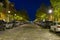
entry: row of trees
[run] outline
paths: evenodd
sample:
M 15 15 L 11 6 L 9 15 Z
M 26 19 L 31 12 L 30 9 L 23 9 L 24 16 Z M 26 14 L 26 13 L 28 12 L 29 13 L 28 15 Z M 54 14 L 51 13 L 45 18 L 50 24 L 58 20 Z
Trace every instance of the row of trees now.
M 54 21 L 60 21 L 60 0 L 50 0 L 54 10 L 52 11 L 54 11 L 53 15 L 54 17 Z
M 38 9 L 36 13 L 36 17 L 35 21 L 39 21 L 44 20 L 42 21 L 47 20 L 48 20 L 48 15 L 49 17 L 48 11 L 50 7 L 51 6 L 48 7 L 44 4 L 43 3 L 39 9 Z
M 43 3 L 41 6 L 37 11 L 36 16 L 36 21 L 39 21 L 44 19 L 48 19 L 50 17 L 47 17 L 51 14 L 47 14 L 48 7 L 49 8 L 52 6 L 53 7 L 53 11 L 52 15 L 51 15 L 53 20 L 51 21 L 60 21 L 60 0 L 50 0 L 51 4 L 49 7 L 45 6 Z
M 4 14 L 5 16 L 6 17 L 2 19 L 5 19 L 6 21 L 10 21 L 15 19 L 16 20 L 28 20 L 29 19 L 27 14 L 26 10 L 21 10 L 17 11 L 14 7 L 14 3 L 12 3 L 8 0 L 0 0 L 0 3 L 4 4 L 2 5 L 4 6 L 0 6 L 0 12 L 2 12 L 4 13 L 0 13 L 1 14 L 5 13 Z M 8 12 L 9 10 L 9 14 Z M 0 18 L 1 20 L 1 16 Z M 2 11 L 2 10 L 3 10 L 4 11 Z
M 23 20 L 26 20 L 24 21 L 29 20 L 29 18 L 27 14 L 27 11 L 25 10 L 20 10 L 16 12 L 17 15 L 23 18 Z

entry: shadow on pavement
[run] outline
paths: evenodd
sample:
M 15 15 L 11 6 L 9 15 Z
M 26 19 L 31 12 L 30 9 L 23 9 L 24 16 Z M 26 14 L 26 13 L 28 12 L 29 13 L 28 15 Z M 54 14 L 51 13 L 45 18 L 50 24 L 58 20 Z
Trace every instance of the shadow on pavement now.
M 60 32 L 58 32 L 54 34 L 56 34 L 56 35 L 60 37 Z

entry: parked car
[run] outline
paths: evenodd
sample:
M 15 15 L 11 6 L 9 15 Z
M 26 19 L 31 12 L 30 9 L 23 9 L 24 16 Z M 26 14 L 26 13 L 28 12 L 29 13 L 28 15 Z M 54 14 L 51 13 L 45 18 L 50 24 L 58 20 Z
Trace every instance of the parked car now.
M 6 24 L 6 28 L 11 28 L 16 27 L 20 25 L 20 21 L 12 20 L 14 21 L 7 22 Z
M 13 26 L 16 27 L 20 25 L 20 21 L 13 21 Z
M 5 30 L 7 28 L 5 26 L 6 22 L 2 20 L 0 20 L 0 30 Z
M 56 32 L 60 32 L 60 23 L 58 22 L 54 22 L 53 25 L 50 26 L 50 31 Z
M 24 24 L 29 24 L 34 22 L 27 21 L 24 21 Z
M 53 21 L 42 21 L 40 22 L 40 26 L 41 26 L 45 28 L 50 28 L 50 27 L 53 23 Z
M 30 24 L 29 23 L 28 21 L 20 21 L 20 25 L 26 24 Z
M 8 29 L 13 28 L 13 22 L 6 22 L 6 28 L 10 28 Z
M 46 23 L 42 21 L 41 23 L 40 21 L 40 26 L 45 27 L 46 25 Z

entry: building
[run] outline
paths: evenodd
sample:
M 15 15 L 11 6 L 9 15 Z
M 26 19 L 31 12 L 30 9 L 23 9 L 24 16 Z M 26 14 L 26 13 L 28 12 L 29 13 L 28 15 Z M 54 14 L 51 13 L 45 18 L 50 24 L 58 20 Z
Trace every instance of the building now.
M 13 14 L 15 10 L 13 5 L 15 5 L 11 3 L 7 0 L 0 0 L 0 20 L 2 20 L 9 21 L 12 17 L 11 16 L 13 15 L 12 12 Z M 7 13 L 10 11 L 12 13 Z

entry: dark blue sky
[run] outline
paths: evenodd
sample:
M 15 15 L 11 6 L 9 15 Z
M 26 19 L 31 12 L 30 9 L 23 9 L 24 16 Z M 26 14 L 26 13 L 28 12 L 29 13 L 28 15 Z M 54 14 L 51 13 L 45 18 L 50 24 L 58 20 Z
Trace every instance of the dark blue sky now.
M 37 10 L 41 5 L 43 2 L 46 6 L 50 6 L 50 1 L 48 0 L 10 0 L 10 1 L 15 3 L 15 8 L 18 10 L 22 10 L 23 9 L 27 11 L 28 17 L 29 15 L 30 20 L 34 20 L 35 19 L 35 15 Z

